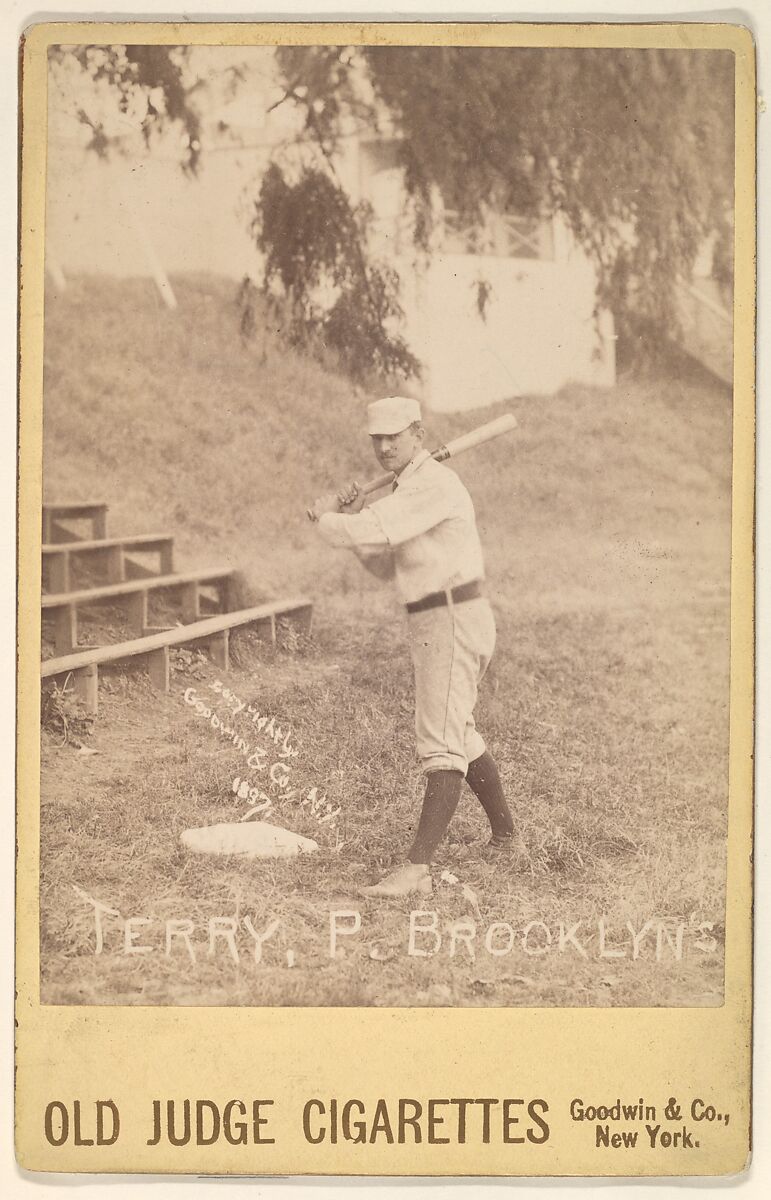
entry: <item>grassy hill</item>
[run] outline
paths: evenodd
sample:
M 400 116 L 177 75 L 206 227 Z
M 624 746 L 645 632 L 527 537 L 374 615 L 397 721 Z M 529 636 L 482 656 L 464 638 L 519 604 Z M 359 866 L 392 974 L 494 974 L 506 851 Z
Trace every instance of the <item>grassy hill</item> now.
M 107 499 L 112 532 L 174 532 L 179 567 L 227 563 L 242 571 L 248 599 L 304 590 L 316 601 L 315 636 L 310 646 L 246 652 L 229 685 L 237 695 L 256 697 L 297 731 L 303 748 L 293 769 L 302 788 L 317 784 L 342 813 L 333 830 L 274 794 L 275 819 L 320 840 L 321 854 L 294 864 L 248 865 L 183 859 L 178 834 L 188 825 L 238 819 L 243 810 L 230 785 L 242 768 L 234 752 L 192 718 L 181 697 L 191 682 L 204 694 L 218 675 L 214 667 L 179 662 L 168 698 L 122 675 L 110 683 L 88 744 L 100 754 L 83 760 L 55 720 L 44 735 L 43 970 L 49 999 L 105 1002 L 260 1003 L 658 1004 L 720 1002 L 727 770 L 731 405 L 728 390 L 682 364 L 667 377 L 621 383 L 609 391 L 572 386 L 553 398 L 527 397 L 462 416 L 426 415 L 431 446 L 509 408 L 519 419 L 518 431 L 454 463 L 474 496 L 500 635 L 496 657 L 480 702 L 479 722 L 501 764 L 526 855 L 515 867 L 489 865 L 479 854 L 485 823 L 467 797 L 437 862 L 455 878 L 439 883 L 435 905 L 445 923 L 470 916 L 463 883 L 474 893 L 480 932 L 493 920 L 543 920 L 556 933 L 560 921 L 584 919 L 596 952 L 598 917 L 606 914 L 621 938 L 627 919 L 685 923 L 687 954 L 612 961 L 560 956 L 442 960 L 404 957 L 402 942 L 408 905 L 371 909 L 371 939 L 354 938 L 339 961 L 324 960 L 324 922 L 331 905 L 401 857 L 421 792 L 411 742 L 411 683 L 404 629 L 395 599 L 342 554 L 329 552 L 305 517 L 305 506 L 319 492 L 377 471 L 363 428 L 367 395 L 284 347 L 268 330 L 247 346 L 239 341 L 232 285 L 211 278 L 175 279 L 179 310 L 165 310 L 146 281 L 79 280 L 48 300 L 46 316 L 44 493 L 49 500 Z M 93 958 L 92 914 L 71 890 L 74 883 L 127 916 L 194 916 L 203 931 L 211 912 L 244 911 L 282 926 L 262 964 L 202 960 L 192 979 L 187 958 Z M 692 946 L 700 920 L 713 923 L 718 948 L 708 955 Z M 282 956 L 291 945 L 299 957 L 291 971 Z
M 44 490 L 47 499 L 87 499 L 98 493 L 109 501 L 112 530 L 130 532 L 162 526 L 176 534 L 182 567 L 226 560 L 242 570 L 257 592 L 308 585 L 333 595 L 343 586 L 370 586 L 355 564 L 329 558 L 303 514 L 308 500 L 350 478 L 378 473 L 364 428 L 367 397 L 345 380 L 292 353 L 268 333 L 246 347 L 239 341 L 232 283 L 204 278 L 174 282 L 181 306 L 175 313 L 163 307 L 150 281 L 75 280 L 64 294 L 50 296 L 46 313 Z M 635 557 L 655 561 L 689 543 L 685 574 L 700 561 L 709 575 L 714 555 L 727 552 L 727 509 L 730 493 L 730 408 L 725 390 L 702 377 L 693 382 L 658 379 L 643 385 L 626 382 L 609 391 L 573 387 L 553 398 L 526 398 L 463 416 L 428 416 L 428 443 L 434 445 L 508 408 L 520 421 L 518 433 L 452 464 L 472 489 L 487 547 L 498 547 L 501 535 L 516 554 L 488 553 L 490 574 L 505 595 L 541 608 L 545 592 L 559 606 L 583 594 L 594 606 L 602 589 L 611 603 L 621 577 L 636 576 Z

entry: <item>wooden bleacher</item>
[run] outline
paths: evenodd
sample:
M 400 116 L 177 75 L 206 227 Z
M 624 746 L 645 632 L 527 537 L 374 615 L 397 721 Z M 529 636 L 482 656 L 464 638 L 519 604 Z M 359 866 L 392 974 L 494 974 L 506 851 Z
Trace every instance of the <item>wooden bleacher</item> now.
M 42 595 L 43 614 L 53 617 L 55 624 L 55 650 L 57 655 L 69 653 L 78 646 L 78 611 L 83 608 L 125 601 L 129 626 L 137 636 L 144 636 L 148 628 L 148 598 L 153 591 L 176 591 L 183 621 L 190 624 L 200 618 L 201 586 L 213 586 L 218 592 L 223 613 L 228 609 L 228 586 L 233 574 L 229 568 L 213 568 L 183 573 L 149 577 L 70 592 Z
M 98 666 L 128 664 L 146 668 L 157 687 L 169 690 L 170 649 L 177 646 L 204 647 L 224 671 L 229 668 L 230 632 L 246 629 L 267 630 L 275 645 L 277 624 L 282 618 L 297 624 L 304 632 L 311 632 L 312 603 L 304 597 L 294 597 L 234 611 L 230 609 L 233 573 L 230 568 L 217 567 L 177 573 L 173 571 L 173 536 L 164 534 L 107 538 L 107 504 L 100 501 L 77 504 L 46 504 L 43 509 L 43 556 L 49 585 L 58 589 L 41 596 L 42 616 L 53 620 L 55 656 L 42 663 L 42 679 L 72 679 L 76 692 L 91 712 L 98 711 Z M 125 604 L 130 630 L 136 635 L 132 640 L 96 647 L 78 647 L 78 613 L 84 608 Z M 163 592 L 166 600 L 176 603 L 182 623 L 159 629 L 148 624 L 148 600 L 155 592 Z M 72 562 L 84 558 L 99 561 L 109 582 L 70 590 Z M 137 562 L 130 554 L 158 553 L 157 573 Z M 206 592 L 213 589 L 216 598 L 206 598 L 222 610 L 211 616 L 203 616 L 200 604 Z M 87 522 L 89 537 L 79 537 L 71 528 L 72 522 Z
M 91 566 L 96 561 L 103 570 L 109 583 L 118 583 L 130 578 L 150 576 L 154 573 L 136 562 L 130 554 L 158 554 L 158 569 L 156 574 L 171 574 L 173 570 L 173 536 L 163 533 L 152 535 L 131 535 L 126 537 L 43 544 L 42 549 L 44 573 L 44 587 L 53 592 L 65 592 L 70 589 L 73 563 L 85 559 L 85 565 Z
M 62 521 L 88 522 L 90 526 L 90 539 L 105 539 L 107 535 L 107 517 L 108 505 L 101 501 L 44 504 L 42 508 L 42 525 L 43 529 L 42 540 L 44 544 L 81 540 L 76 533 L 62 525 Z
M 236 629 L 269 627 L 271 639 L 275 644 L 277 620 L 284 618 L 296 621 L 309 633 L 312 619 L 312 604 L 303 597 L 274 602 L 235 612 L 222 614 L 184 626 L 179 626 L 127 642 L 82 650 L 76 653 L 43 661 L 42 678 L 72 677 L 76 692 L 90 712 L 97 712 L 98 665 L 129 663 L 146 667 L 154 684 L 162 690 L 168 691 L 170 670 L 169 651 L 171 647 L 181 646 L 206 648 L 215 662 L 225 671 L 229 668 L 230 633 Z

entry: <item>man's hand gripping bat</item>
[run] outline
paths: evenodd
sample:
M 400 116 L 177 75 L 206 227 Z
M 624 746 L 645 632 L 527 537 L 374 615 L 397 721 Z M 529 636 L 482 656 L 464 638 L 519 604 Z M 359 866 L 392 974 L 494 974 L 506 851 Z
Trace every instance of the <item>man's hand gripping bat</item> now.
M 442 462 L 452 457 L 456 457 L 467 450 L 496 438 L 514 429 L 517 423 L 513 413 L 504 415 L 452 440 L 433 451 L 431 456 L 438 462 Z M 373 493 L 391 484 L 395 477 L 394 472 L 388 472 L 358 486 L 358 495 L 363 496 Z M 318 520 L 319 516 L 312 507 L 307 510 L 308 518 L 313 521 Z

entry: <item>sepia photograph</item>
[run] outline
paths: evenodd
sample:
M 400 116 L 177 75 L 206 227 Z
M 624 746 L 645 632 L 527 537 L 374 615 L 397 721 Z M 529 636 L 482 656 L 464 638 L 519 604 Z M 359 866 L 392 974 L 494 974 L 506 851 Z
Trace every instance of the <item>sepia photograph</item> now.
M 40 1003 L 49 1006 L 205 1006 L 441 1008 L 718 1008 L 725 1002 L 734 395 L 735 53 L 728 49 L 594 45 L 308 44 L 57 44 L 48 46 L 43 330 L 40 783 Z

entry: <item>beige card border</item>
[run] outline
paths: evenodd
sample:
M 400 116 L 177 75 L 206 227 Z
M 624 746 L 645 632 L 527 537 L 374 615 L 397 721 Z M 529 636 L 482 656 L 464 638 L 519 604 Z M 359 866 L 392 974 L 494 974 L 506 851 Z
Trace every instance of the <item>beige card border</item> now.
M 409 1175 L 727 1175 L 743 1170 L 748 1158 L 751 996 L 751 882 L 753 755 L 753 602 L 755 213 L 755 60 L 751 34 L 744 27 L 721 24 L 430 24 L 416 21 L 402 24 L 342 23 L 49 23 L 28 29 L 23 51 L 23 128 L 20 241 L 21 267 L 19 470 L 19 573 L 17 871 L 17 1156 L 22 1167 L 41 1171 Z M 86 41 L 179 44 L 394 44 L 713 48 L 733 50 L 736 62 L 736 231 L 728 868 L 724 1007 L 717 1009 L 227 1009 L 39 1006 L 39 682 L 43 311 L 46 136 L 46 47 Z M 307 1099 L 357 1096 L 369 1104 L 381 1096 L 448 1096 L 545 1097 L 552 1134 L 544 1145 L 308 1145 L 302 1134 L 299 1112 Z M 598 1102 L 641 1095 L 662 1106 L 669 1097 L 701 1097 L 731 1111 L 730 1125 L 705 1134 L 699 1152 L 595 1150 L 588 1130 L 566 1115 L 570 1098 L 581 1094 Z M 146 1145 L 152 1097 L 272 1098 L 271 1145 L 168 1148 L 161 1154 Z M 113 1147 L 51 1147 L 42 1136 L 43 1111 L 50 1099 L 111 1098 L 121 1106 L 122 1135 Z

